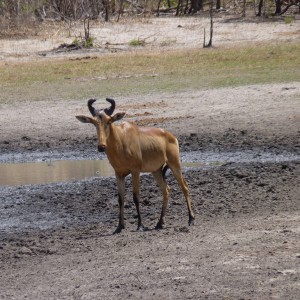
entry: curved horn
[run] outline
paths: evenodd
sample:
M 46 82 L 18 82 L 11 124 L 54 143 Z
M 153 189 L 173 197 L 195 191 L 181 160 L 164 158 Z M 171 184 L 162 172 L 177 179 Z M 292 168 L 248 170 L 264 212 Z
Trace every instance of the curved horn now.
M 107 100 L 111 105 L 111 107 L 109 108 L 104 109 L 104 111 L 107 115 L 111 116 L 115 109 L 116 103 L 115 105 L 115 100 L 110 98 L 106 98 L 106 102 Z
M 90 113 L 93 115 L 91 116 L 96 116 L 97 112 L 95 108 L 92 106 L 93 104 L 96 100 L 97 99 L 89 99 L 88 101 L 88 105 L 87 103 Z

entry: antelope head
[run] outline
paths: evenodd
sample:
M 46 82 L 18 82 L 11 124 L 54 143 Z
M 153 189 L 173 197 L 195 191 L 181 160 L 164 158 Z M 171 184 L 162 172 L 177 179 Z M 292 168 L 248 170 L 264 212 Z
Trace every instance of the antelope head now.
M 124 117 L 125 113 L 117 113 L 114 115 L 112 115 L 115 109 L 116 104 L 114 99 L 109 98 L 105 99 L 111 104 L 109 108 L 101 109 L 97 109 L 92 106 L 97 99 L 89 99 L 87 105 L 92 117 L 82 116 L 84 115 L 75 116 L 78 120 L 84 123 L 91 123 L 96 127 L 98 140 L 98 152 L 104 152 L 107 147 L 107 138 L 108 138 L 112 123 L 121 119 Z

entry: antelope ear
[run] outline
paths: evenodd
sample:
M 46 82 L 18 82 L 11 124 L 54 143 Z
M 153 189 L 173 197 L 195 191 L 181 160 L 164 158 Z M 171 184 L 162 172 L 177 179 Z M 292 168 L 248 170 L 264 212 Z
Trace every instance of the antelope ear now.
M 115 115 L 111 117 L 110 123 L 112 123 L 116 121 L 120 120 L 124 117 L 126 113 L 116 113 Z
M 86 116 L 78 115 L 80 116 L 76 116 L 76 117 L 80 122 L 85 123 L 90 123 L 94 124 L 94 120 L 91 118 Z

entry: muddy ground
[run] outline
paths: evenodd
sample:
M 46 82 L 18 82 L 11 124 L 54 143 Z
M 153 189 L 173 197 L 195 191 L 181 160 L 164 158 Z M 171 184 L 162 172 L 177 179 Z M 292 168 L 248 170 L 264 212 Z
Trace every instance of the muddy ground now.
M 166 228 L 160 231 L 153 230 L 160 213 L 161 201 L 152 178 L 146 175 L 142 177 L 142 208 L 144 223 L 149 230 L 145 232 L 136 232 L 137 219 L 132 201 L 128 201 L 126 207 L 126 229 L 119 235 L 111 235 L 117 224 L 118 205 L 114 179 L 96 179 L 79 182 L 10 189 L 5 191 L 6 207 L 0 209 L 15 219 L 31 218 L 42 228 L 46 221 L 53 221 L 51 228 L 35 229 L 17 227 L 7 232 L 1 232 L 1 299 L 154 299 L 158 298 L 169 299 L 297 299 L 299 292 L 299 267 L 300 263 L 299 240 L 299 162 L 284 163 L 232 164 L 214 168 L 186 171 L 184 175 L 189 182 L 196 219 L 196 225 L 189 228 L 187 212 L 182 196 L 171 175 L 167 178 L 172 190 Z M 11 197 L 18 200 L 12 208 L 8 201 Z M 129 194 L 131 187 L 128 179 L 127 188 Z
M 142 214 L 147 231 L 136 232 L 136 214 L 131 197 L 131 182 L 127 179 L 126 228 L 120 235 L 112 235 L 117 223 L 118 210 L 115 178 L 94 178 L 71 182 L 11 187 L 0 187 L 0 212 L 2 217 L 0 236 L 0 299 L 9 299 L 298 299 L 300 290 L 300 196 L 300 159 L 289 159 L 287 154 L 286 160 L 262 162 L 224 163 L 212 166 L 184 170 L 184 176 L 189 184 L 196 221 L 194 226 L 189 227 L 187 212 L 183 197 L 171 173 L 166 176 L 171 188 L 171 198 L 167 214 L 167 227 L 159 231 L 154 230 L 161 208 L 161 196 L 151 176 L 142 175 Z M 127 112 L 127 118 L 142 125 L 160 126 L 170 130 L 179 137 L 181 151 L 252 151 L 281 154 L 292 153 L 299 156 L 300 126 L 299 104 L 300 96 L 300 82 L 249 86 L 209 90 L 200 90 L 177 93 L 163 93 L 117 99 L 117 110 Z M 62 100 L 49 102 L 1 104 L 1 162 L 16 162 L 41 159 L 41 153 L 44 159 L 97 157 L 94 128 L 77 122 L 74 115 L 88 112 L 82 101 L 71 101 L 67 108 Z M 59 118 L 63 110 L 65 118 Z

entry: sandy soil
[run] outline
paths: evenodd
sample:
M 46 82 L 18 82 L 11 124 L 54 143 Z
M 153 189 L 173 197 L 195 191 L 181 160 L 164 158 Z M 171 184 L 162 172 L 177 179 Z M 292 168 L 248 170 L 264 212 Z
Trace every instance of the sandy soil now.
M 86 55 L 87 52 L 99 55 L 112 52 L 135 51 L 146 51 L 157 50 L 166 51 L 170 49 L 195 48 L 202 48 L 203 44 L 203 37 L 204 27 L 209 33 L 210 22 L 209 18 L 196 16 L 188 18 L 184 17 L 178 18 L 158 18 L 130 20 L 126 19 L 117 23 L 99 23 L 91 25 L 90 33 L 95 39 L 95 48 L 88 51 L 82 51 L 81 55 L 79 51 L 67 53 L 68 56 L 75 56 Z M 259 43 L 300 42 L 300 22 L 297 15 L 295 22 L 288 24 L 284 22 L 283 18 L 274 19 L 268 22 L 264 19 L 258 18 L 243 19 L 238 17 L 220 15 L 216 15 L 214 21 L 214 30 L 213 43 L 214 47 L 231 47 L 234 45 L 240 47 L 246 45 Z M 84 36 L 83 27 L 79 25 L 73 26 L 69 36 L 69 31 L 66 27 L 50 24 L 43 30 L 39 28 L 35 36 L 27 38 L 9 39 L 2 39 L 0 45 L 0 61 L 7 62 L 7 61 L 55 58 L 65 58 L 66 53 L 60 51 L 52 51 L 64 43 L 72 43 L 76 37 L 78 38 Z M 144 47 L 133 47 L 129 45 L 130 41 L 138 39 L 146 42 Z
M 300 213 L 300 167 L 299 160 L 286 161 L 255 163 L 228 163 L 220 166 L 185 170 L 184 175 L 189 184 L 196 220 L 195 226 L 189 227 L 186 207 L 182 195 L 171 174 L 166 177 L 171 187 L 171 199 L 167 214 L 167 227 L 162 231 L 153 230 L 161 210 L 161 196 L 151 176 L 142 175 L 142 214 L 148 231 L 136 232 L 136 215 L 131 196 L 131 182 L 127 180 L 126 228 L 120 235 L 111 235 L 117 224 L 118 211 L 115 178 L 92 179 L 74 182 L 12 187 L 0 187 L 0 213 L 3 220 L 12 222 L 0 231 L 0 299 L 256 299 L 298 299 L 300 288 Z M 163 93 L 137 97 L 117 99 L 118 110 L 127 112 L 127 118 L 140 124 L 163 126 L 178 135 L 182 150 L 244 151 L 248 149 L 279 153 L 289 152 L 299 154 L 300 126 L 299 102 L 300 98 L 300 82 L 285 83 L 210 90 L 199 90 L 180 93 Z M 45 102 L 27 103 L 1 106 L 0 141 L 2 162 L 23 160 L 14 154 L 24 153 L 25 158 L 40 152 L 51 158 L 53 150 L 62 151 L 62 158 L 74 158 L 74 153 L 96 153 L 95 131 L 91 126 L 80 124 L 73 116 L 88 112 L 79 100 L 71 102 L 63 119 L 58 117 L 65 107 L 62 101 Z M 280 34 L 291 28 L 284 23 L 269 23 L 270 31 L 279 30 L 277 35 L 289 39 L 291 35 Z M 233 32 L 225 26 L 234 26 L 244 32 L 244 26 L 269 26 L 265 24 L 224 22 L 224 32 Z M 188 23 L 197 19 L 176 19 L 185 26 L 176 28 L 184 30 Z M 26 227 L 17 223 L 20 218 L 36 226 Z M 43 226 L 45 220 L 53 222 L 51 226 Z M 27 57 L 39 56 L 35 51 Z M 160 20 L 149 20 L 150 25 Z M 17 59 L 12 56 L 2 59 Z M 104 40 L 112 37 L 109 33 Z M 106 25 L 113 28 L 118 25 Z

